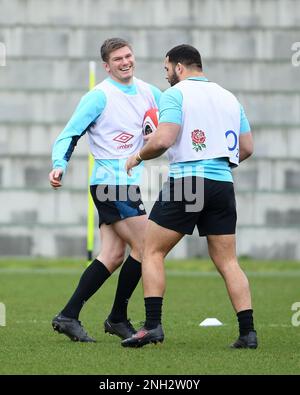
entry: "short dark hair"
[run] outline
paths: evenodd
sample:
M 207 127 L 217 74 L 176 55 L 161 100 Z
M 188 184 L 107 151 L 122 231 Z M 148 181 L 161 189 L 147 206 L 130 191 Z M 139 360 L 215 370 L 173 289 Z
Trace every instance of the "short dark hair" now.
M 181 63 L 186 66 L 190 67 L 196 67 L 202 70 L 202 63 L 201 56 L 198 50 L 194 47 L 190 45 L 185 44 L 181 44 L 172 48 L 172 49 L 167 52 L 166 57 L 169 57 L 169 61 L 173 64 Z
M 128 41 L 124 39 L 120 38 L 109 38 L 104 41 L 101 47 L 100 51 L 101 57 L 104 62 L 108 62 L 110 53 L 120 48 L 127 46 L 132 52 L 132 48 Z

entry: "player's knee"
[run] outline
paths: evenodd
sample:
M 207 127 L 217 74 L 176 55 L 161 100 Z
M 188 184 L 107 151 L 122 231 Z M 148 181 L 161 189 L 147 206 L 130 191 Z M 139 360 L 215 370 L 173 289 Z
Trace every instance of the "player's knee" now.
M 130 251 L 130 255 L 136 259 L 137 261 L 142 262 L 144 254 L 143 248 L 142 247 L 140 248 L 132 248 L 131 253 Z
M 221 275 L 226 277 L 227 275 L 237 270 L 240 270 L 240 268 L 237 260 L 232 258 L 233 259 L 214 259 L 211 257 L 217 269 Z
M 101 251 L 99 255 L 98 254 L 98 259 L 102 262 L 108 267 L 111 272 L 115 270 L 121 265 L 124 260 L 125 254 L 125 247 L 118 247 L 120 248 L 115 248 L 108 251 Z
M 115 262 L 116 266 L 118 267 L 123 263 L 125 255 L 125 247 L 124 249 L 117 251 L 115 251 L 112 255 L 111 261 L 114 262 Z
M 135 242 L 130 245 L 131 249 L 131 254 L 135 255 L 137 260 L 142 261 L 144 253 L 144 240 L 135 240 Z
M 166 255 L 161 249 L 154 248 L 154 247 L 150 245 L 151 246 L 145 246 L 144 252 L 143 255 L 143 259 L 150 259 L 151 257 L 154 259 L 164 259 Z

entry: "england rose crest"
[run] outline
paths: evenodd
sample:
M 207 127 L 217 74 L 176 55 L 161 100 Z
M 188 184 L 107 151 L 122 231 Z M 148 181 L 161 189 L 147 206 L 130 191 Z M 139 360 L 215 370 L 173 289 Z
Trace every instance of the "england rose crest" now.
M 191 135 L 193 147 L 196 151 L 197 153 L 199 150 L 201 151 L 206 148 L 206 143 L 205 145 L 206 137 L 204 131 L 197 129 L 192 132 L 191 131 Z

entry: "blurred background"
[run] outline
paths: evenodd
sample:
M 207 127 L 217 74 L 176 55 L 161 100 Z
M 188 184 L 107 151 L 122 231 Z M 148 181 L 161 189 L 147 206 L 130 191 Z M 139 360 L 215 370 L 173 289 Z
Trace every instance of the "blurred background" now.
M 0 256 L 21 256 L 42 257 L 85 256 L 86 245 L 87 189 L 87 145 L 85 137 L 80 140 L 70 162 L 63 188 L 57 192 L 51 189 L 48 182 L 48 174 L 51 168 L 51 151 L 53 142 L 71 115 L 81 97 L 88 89 L 88 63 L 92 60 L 97 61 L 96 78 L 98 82 L 105 77 L 99 57 L 99 47 L 106 38 L 116 36 L 126 38 L 132 43 L 137 61 L 136 76 L 165 90 L 168 86 L 163 68 L 164 53 L 177 44 L 186 43 L 196 46 L 202 55 L 205 73 L 207 77 L 233 92 L 244 106 L 255 140 L 255 155 L 234 171 L 238 210 L 238 255 L 266 259 L 300 259 L 300 0 L 36 0 L 0 0 L 0 39 L 2 54 L 0 65 Z M 207 255 L 205 238 L 200 240 L 196 233 L 186 238 L 171 252 L 173 259 Z M 97 228 L 95 234 L 95 254 L 99 249 Z M 160 185 L 151 183 L 155 194 Z M 167 164 L 163 157 L 160 163 Z

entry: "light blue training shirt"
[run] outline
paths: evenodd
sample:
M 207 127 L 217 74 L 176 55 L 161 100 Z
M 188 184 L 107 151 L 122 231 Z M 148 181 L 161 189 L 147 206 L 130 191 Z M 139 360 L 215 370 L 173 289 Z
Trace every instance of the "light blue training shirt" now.
M 65 173 L 70 158 L 78 141 L 88 130 L 102 113 L 106 105 L 106 94 L 101 90 L 92 90 L 83 96 L 69 121 L 57 138 L 53 146 L 52 155 L 53 168 L 62 168 Z M 125 169 L 126 158 L 122 159 L 104 159 L 102 160 L 96 159 L 92 174 L 90 181 L 91 185 L 105 184 L 116 185 L 123 184 L 122 180 L 126 180 L 126 184 L 133 185 L 137 185 L 141 182 L 143 167 L 143 163 L 136 167 L 136 171 L 132 175 L 132 177 L 127 177 Z M 137 94 L 137 88 L 135 84 L 129 85 L 125 85 L 118 83 L 108 76 L 107 80 L 128 95 L 133 95 Z M 153 85 L 148 84 L 151 90 L 158 108 L 161 95 L 161 91 Z
M 216 159 L 201 160 L 197 161 L 181 162 L 170 164 L 169 176 L 171 177 L 178 178 L 190 176 L 197 176 L 219 181 L 226 181 L 233 182 L 231 167 L 227 158 L 214 158 Z M 159 118 L 160 123 L 164 122 L 173 123 L 181 125 L 182 123 L 182 107 L 183 97 L 181 91 L 174 86 L 170 88 L 162 94 L 159 106 L 160 113 Z M 240 106 L 240 134 L 251 131 L 249 123 L 241 103 Z M 208 79 L 204 77 L 191 77 L 187 79 L 194 80 L 203 81 L 203 83 L 209 83 Z

